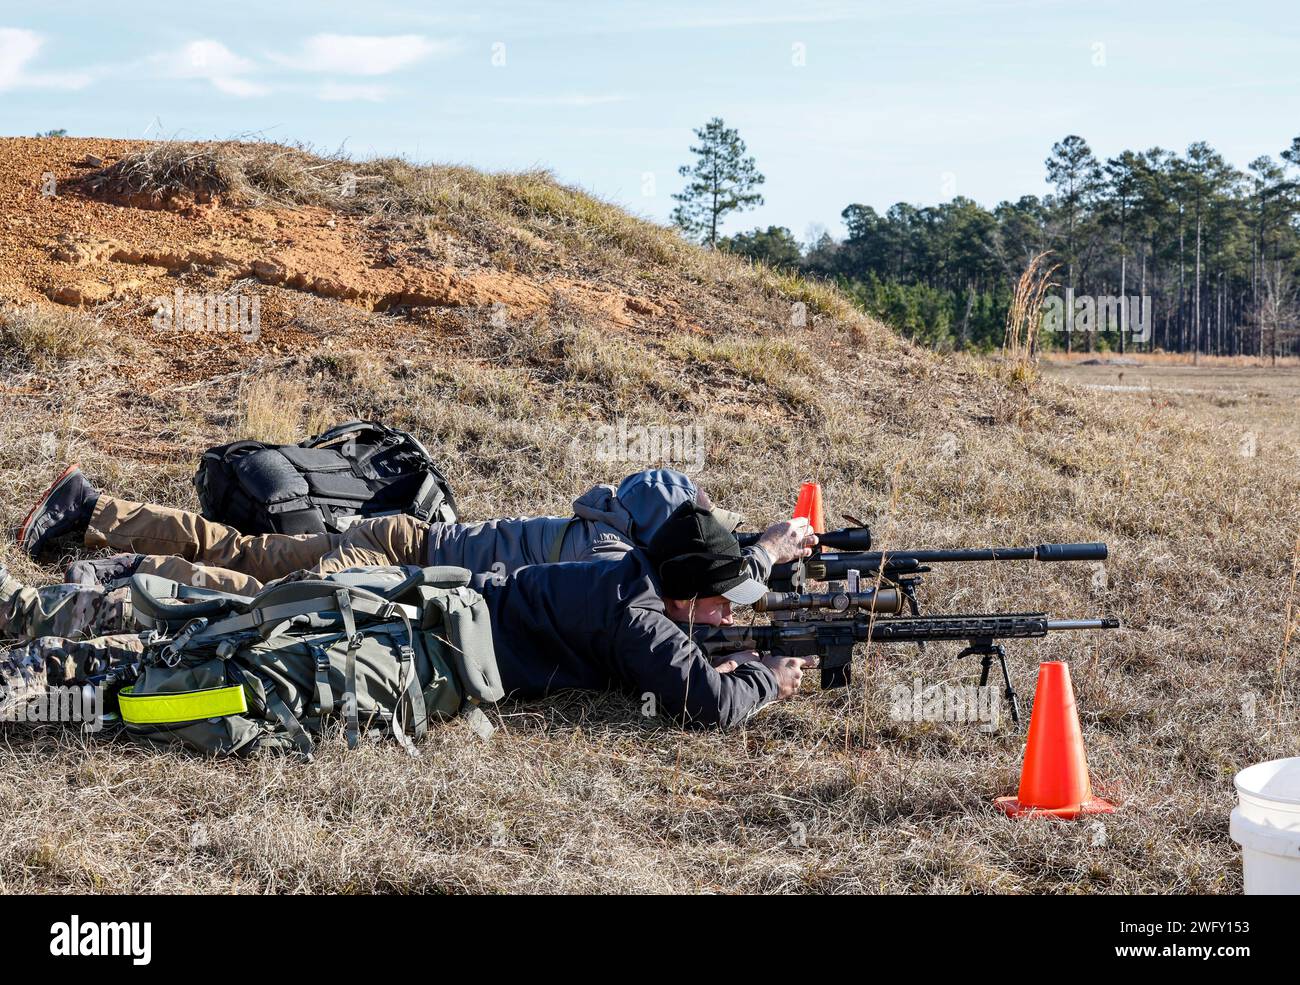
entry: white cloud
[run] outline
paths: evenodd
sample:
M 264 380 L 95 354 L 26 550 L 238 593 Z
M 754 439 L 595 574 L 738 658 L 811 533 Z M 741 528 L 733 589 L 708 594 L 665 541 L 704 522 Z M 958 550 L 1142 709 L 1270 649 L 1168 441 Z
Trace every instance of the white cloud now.
M 316 92 L 317 98 L 323 101 L 357 101 L 380 102 L 384 100 L 389 92 L 388 88 L 380 85 L 325 83 Z
M 221 92 L 240 97 L 250 97 L 264 95 L 270 91 L 268 87 L 244 77 L 256 71 L 256 65 L 250 60 L 238 55 L 219 42 L 211 39 L 204 39 L 188 43 L 178 51 L 155 55 L 152 60 L 164 75 L 174 78 L 206 80 Z
M 292 55 L 271 54 L 271 58 L 285 66 L 303 71 L 370 76 L 390 74 L 431 56 L 447 54 L 455 50 L 455 43 L 430 40 L 421 35 L 376 36 L 320 34 L 303 40 L 299 53 Z
M 88 85 L 92 78 L 87 73 L 28 73 L 26 69 L 29 62 L 36 58 L 46 41 L 43 37 L 29 30 L 12 28 L 0 28 L 0 91 L 16 88 L 45 88 L 78 89 Z
M 42 39 L 32 32 L 23 29 L 0 29 L 0 90 L 12 88 L 22 83 L 24 65 L 36 56 L 42 44 Z

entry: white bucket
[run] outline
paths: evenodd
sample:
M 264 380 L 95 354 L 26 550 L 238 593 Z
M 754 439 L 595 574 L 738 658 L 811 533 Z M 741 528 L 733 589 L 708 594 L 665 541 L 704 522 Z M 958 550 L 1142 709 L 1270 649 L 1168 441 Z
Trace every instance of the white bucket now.
M 1239 796 L 1239 804 L 1231 813 L 1230 836 L 1243 847 L 1244 884 L 1246 895 L 1300 895 L 1300 757 L 1263 762 L 1244 769 L 1236 775 L 1234 783 Z

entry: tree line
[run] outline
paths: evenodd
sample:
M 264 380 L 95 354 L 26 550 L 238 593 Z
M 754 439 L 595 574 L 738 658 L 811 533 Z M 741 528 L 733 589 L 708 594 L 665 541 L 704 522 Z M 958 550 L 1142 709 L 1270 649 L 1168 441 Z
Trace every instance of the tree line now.
M 1081 136 L 1069 135 L 1054 145 L 1044 164 L 1051 193 L 1001 202 L 990 210 L 963 196 L 928 207 L 899 202 L 881 214 L 868 205 L 850 204 L 841 213 L 847 235 L 800 244 L 786 227 L 770 227 L 723 238 L 716 230 L 723 215 L 763 201 L 754 190 L 762 178 L 737 133 L 716 119 L 697 132 L 696 167 L 681 169 L 693 179 L 681 196 L 676 222 L 703 242 L 777 267 L 835 280 L 858 304 L 913 338 L 937 347 L 989 349 L 1001 344 L 1014 283 L 1033 257 L 1048 250 L 1057 267 L 1053 292 L 1077 304 L 1082 315 L 1044 326 L 1043 343 L 1065 349 L 1169 351 L 1197 354 L 1276 356 L 1300 354 L 1300 136 L 1276 158 L 1262 155 L 1240 172 L 1204 141 L 1191 144 L 1183 155 L 1157 147 L 1100 160 Z

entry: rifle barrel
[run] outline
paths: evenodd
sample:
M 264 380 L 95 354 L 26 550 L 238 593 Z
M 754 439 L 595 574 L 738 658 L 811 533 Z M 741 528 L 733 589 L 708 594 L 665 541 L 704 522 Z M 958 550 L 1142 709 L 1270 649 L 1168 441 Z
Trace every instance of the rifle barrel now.
M 1114 618 L 1102 618 L 1098 619 L 1062 620 L 1049 620 L 1046 627 L 1050 630 L 1071 630 L 1110 629 L 1119 628 L 1119 620 Z
M 849 681 L 854 645 L 861 642 L 894 643 L 937 641 L 963 641 L 987 654 L 999 640 L 1042 637 L 1054 630 L 1118 629 L 1117 618 L 1050 620 L 1042 613 L 996 613 L 911 617 L 869 617 L 862 614 L 837 618 L 780 621 L 769 625 L 733 626 L 678 626 L 692 635 L 694 642 L 712 660 L 749 649 L 774 655 L 815 659 L 821 670 L 823 688 L 841 687 Z
M 942 550 L 901 550 L 889 552 L 847 552 L 828 556 L 846 560 L 853 559 L 862 562 L 867 569 L 878 567 L 883 559 L 886 564 L 896 560 L 912 560 L 923 563 L 972 562 L 1030 560 L 1048 562 L 1105 560 L 1109 553 L 1105 543 L 1069 543 L 1019 547 L 968 548 Z

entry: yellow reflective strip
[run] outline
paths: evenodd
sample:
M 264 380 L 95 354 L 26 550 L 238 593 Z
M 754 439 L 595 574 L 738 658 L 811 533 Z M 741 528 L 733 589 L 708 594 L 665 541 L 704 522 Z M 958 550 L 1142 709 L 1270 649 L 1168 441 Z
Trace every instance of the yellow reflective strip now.
M 174 724 L 244 713 L 248 710 L 246 695 L 241 684 L 194 691 L 134 696 L 132 687 L 123 688 L 118 695 L 120 717 L 129 724 Z

